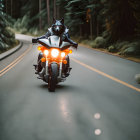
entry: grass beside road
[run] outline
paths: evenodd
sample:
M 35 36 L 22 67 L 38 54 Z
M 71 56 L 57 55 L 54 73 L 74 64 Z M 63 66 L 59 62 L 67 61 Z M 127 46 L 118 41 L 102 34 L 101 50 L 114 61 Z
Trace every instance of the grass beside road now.
M 131 52 L 127 52 L 127 51 L 129 48 L 132 49 L 135 44 L 132 42 L 133 43 L 125 42 L 121 42 L 117 44 L 117 43 L 110 46 L 108 46 L 104 47 L 105 42 L 106 41 L 99 38 L 96 38 L 99 40 L 94 39 L 96 40 L 81 40 L 73 38 L 73 40 L 74 40 L 79 43 L 79 46 L 83 46 L 84 47 L 93 49 L 97 51 L 99 51 L 112 55 L 120 57 L 126 59 L 136 62 L 140 63 L 140 55 L 135 54 L 135 51 L 138 51 L 136 50 L 132 50 L 133 51 L 132 55 Z M 115 49 L 118 47 L 120 49 Z
M 83 46 L 84 47 L 93 49 L 97 51 L 98 51 L 112 55 L 120 57 L 126 59 L 140 63 L 140 56 L 130 56 L 120 55 L 120 52 L 112 53 L 107 50 L 108 49 L 100 48 L 94 48 L 90 45 L 86 43 L 79 43 L 79 46 Z

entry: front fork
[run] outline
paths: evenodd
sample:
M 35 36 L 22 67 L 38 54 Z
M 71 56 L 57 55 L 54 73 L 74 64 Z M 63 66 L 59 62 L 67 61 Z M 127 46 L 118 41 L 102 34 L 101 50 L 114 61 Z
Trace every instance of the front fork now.
M 48 68 L 49 64 L 47 60 L 46 63 L 46 65 L 45 69 L 46 75 L 49 75 L 49 66 Z
M 63 81 L 65 79 L 62 80 L 62 69 L 63 63 L 61 62 L 57 65 L 59 65 L 58 69 L 59 67 L 58 72 L 59 76 L 58 74 L 58 80 L 59 82 Z M 49 61 L 46 61 L 45 72 L 45 74 L 48 78 L 49 76 Z
M 58 78 L 61 78 L 62 76 L 62 62 L 60 62 L 59 66 L 60 64 L 59 69 L 59 74 Z

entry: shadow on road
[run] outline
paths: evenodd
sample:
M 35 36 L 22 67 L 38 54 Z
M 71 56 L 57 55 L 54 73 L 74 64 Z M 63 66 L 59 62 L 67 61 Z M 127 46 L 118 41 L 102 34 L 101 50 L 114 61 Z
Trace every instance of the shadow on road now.
M 79 88 L 73 85 L 64 85 L 60 84 L 62 85 L 57 85 L 56 87 L 56 91 L 54 92 L 61 91 L 72 91 L 70 90 L 74 91 L 78 89 Z M 42 85 L 38 85 L 38 87 L 44 90 L 48 90 L 48 84 L 40 84 Z

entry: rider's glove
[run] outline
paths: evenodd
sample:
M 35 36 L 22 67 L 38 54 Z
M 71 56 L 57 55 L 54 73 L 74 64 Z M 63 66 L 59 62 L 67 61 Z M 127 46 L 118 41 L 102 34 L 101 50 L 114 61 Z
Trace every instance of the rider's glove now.
M 32 38 L 32 43 L 37 43 L 38 39 L 36 38 Z
M 74 46 L 77 50 L 78 44 L 74 42 L 73 44 L 73 48 Z

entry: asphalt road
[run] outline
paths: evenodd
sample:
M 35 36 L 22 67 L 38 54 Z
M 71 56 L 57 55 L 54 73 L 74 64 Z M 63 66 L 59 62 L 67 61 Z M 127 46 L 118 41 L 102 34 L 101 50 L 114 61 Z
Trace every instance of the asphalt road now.
M 20 35 L 16 37 L 23 41 L 24 45 L 19 51 L 0 62 L 0 71 L 2 70 L 0 74 L 0 140 L 140 140 L 140 86 L 136 83 L 134 78 L 135 74 L 140 73 L 140 64 L 114 56 L 106 54 L 90 49 L 82 47 L 79 47 L 77 51 L 75 50 L 71 56 L 71 67 L 73 68 L 70 75 L 65 82 L 58 85 L 55 93 L 48 93 L 47 84 L 42 81 L 37 79 L 32 65 L 36 62 L 38 53 L 36 45 L 31 46 L 31 37 Z M 5 66 L 12 64 L 4 70 Z

